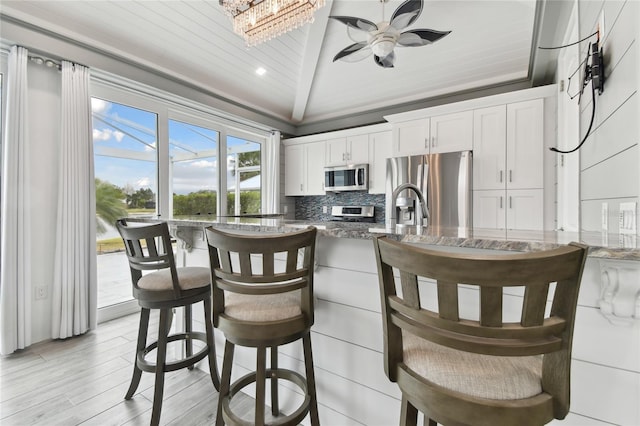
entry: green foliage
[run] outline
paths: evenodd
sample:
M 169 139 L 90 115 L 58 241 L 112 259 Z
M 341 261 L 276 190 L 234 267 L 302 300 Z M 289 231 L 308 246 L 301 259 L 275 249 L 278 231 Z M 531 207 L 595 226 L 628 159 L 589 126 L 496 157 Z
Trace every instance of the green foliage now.
M 155 203 L 155 195 L 150 188 L 141 188 L 131 194 L 127 194 L 126 200 L 128 208 L 144 208 L 154 203 Z
M 173 194 L 173 214 L 178 215 L 216 214 L 216 209 L 217 193 L 210 190 L 200 190 L 202 191 L 193 192 L 185 195 Z
M 234 210 L 235 204 L 235 193 L 228 193 L 227 202 L 227 214 L 231 215 L 238 214 L 249 214 L 260 213 L 261 209 L 261 195 L 260 191 L 240 191 L 240 210 L 242 211 L 236 213 Z
M 114 224 L 117 219 L 127 216 L 127 211 L 123 202 L 125 195 L 123 191 L 118 187 L 108 182 L 95 178 L 96 205 L 96 213 L 97 217 L 110 224 Z M 102 234 L 107 231 L 104 225 L 100 220 L 96 220 L 96 230 L 97 234 Z
M 260 150 L 256 151 L 237 153 L 238 168 L 253 166 L 257 166 L 261 165 L 261 151 Z M 245 180 L 252 177 L 260 174 L 260 171 L 252 171 L 250 172 L 241 172 L 242 180 Z M 231 175 L 235 177 L 235 168 L 231 170 Z

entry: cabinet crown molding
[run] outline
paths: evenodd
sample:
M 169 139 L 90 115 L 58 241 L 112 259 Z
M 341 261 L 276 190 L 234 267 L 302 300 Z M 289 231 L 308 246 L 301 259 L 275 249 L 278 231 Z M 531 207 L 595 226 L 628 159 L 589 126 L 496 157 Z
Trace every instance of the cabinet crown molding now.
M 391 115 L 383 116 L 387 121 L 393 123 L 432 117 L 440 115 L 506 104 L 540 98 L 553 97 L 557 95 L 558 87 L 557 83 L 528 89 L 510 92 L 473 99 L 431 107 Z

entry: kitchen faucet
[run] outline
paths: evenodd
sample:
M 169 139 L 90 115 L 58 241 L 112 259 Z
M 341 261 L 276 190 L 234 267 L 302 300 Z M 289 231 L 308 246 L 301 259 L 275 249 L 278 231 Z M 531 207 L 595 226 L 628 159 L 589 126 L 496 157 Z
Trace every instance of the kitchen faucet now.
M 390 224 L 391 224 L 391 227 L 395 228 L 397 221 L 397 217 L 396 206 L 398 195 L 404 190 L 411 190 L 417 195 L 419 202 L 421 206 L 422 214 L 416 214 L 416 226 L 423 226 L 423 220 L 426 219 L 428 226 L 429 218 L 429 213 L 427 205 L 423 195 L 419 188 L 415 184 L 409 183 L 405 183 L 398 186 L 393 190 L 391 200 L 391 210 L 392 216 Z

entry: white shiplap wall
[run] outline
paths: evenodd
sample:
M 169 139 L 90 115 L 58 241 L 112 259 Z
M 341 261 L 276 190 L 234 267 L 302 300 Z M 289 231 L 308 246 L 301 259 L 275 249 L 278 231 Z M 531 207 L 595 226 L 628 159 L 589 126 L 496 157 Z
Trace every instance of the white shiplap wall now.
M 579 0 L 579 26 L 581 39 L 596 30 L 600 15 L 604 12 L 605 24 L 604 48 L 606 82 L 603 95 L 596 96 L 596 113 L 591 136 L 580 151 L 581 213 L 581 226 L 582 230 L 601 231 L 602 202 L 608 203 L 609 217 L 609 233 L 617 233 L 619 206 L 621 202 L 640 202 L 640 176 L 639 171 L 640 155 L 638 145 L 640 139 L 638 87 L 640 69 L 638 65 L 638 28 L 640 21 L 640 2 L 632 0 L 624 1 L 590 1 Z M 585 136 L 590 121 L 592 110 L 591 95 L 586 90 L 581 107 L 581 138 Z M 585 53 L 587 46 L 583 42 L 582 48 Z

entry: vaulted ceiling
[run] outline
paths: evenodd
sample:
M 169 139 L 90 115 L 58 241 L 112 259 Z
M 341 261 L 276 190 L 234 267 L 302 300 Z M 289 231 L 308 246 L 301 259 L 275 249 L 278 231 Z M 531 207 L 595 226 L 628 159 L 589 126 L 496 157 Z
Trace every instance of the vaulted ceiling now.
M 361 17 L 376 23 L 388 19 L 403 0 L 329 0 L 316 14 L 314 22 L 255 47 L 247 48 L 241 38 L 233 32 L 231 23 L 217 1 L 23 1 L 1 0 L 0 10 L 3 20 L 14 25 L 31 28 L 62 40 L 79 44 L 210 93 L 226 102 L 249 110 L 286 125 L 297 134 L 380 121 L 382 114 L 445 102 L 458 96 L 473 97 L 488 91 L 510 90 L 515 85 L 527 86 L 549 82 L 551 54 L 538 50 L 535 46 L 555 42 L 560 1 L 512 0 L 447 0 L 441 1 L 425 0 L 422 14 L 408 29 L 426 28 L 452 32 L 447 36 L 429 46 L 396 48 L 395 68 L 381 68 L 370 58 L 353 63 L 332 60 L 338 52 L 353 42 L 348 36 L 346 26 L 328 17 L 334 15 Z M 20 43 L 12 33 L 1 30 L 3 39 Z M 261 77 L 254 71 L 262 66 L 267 72 Z

